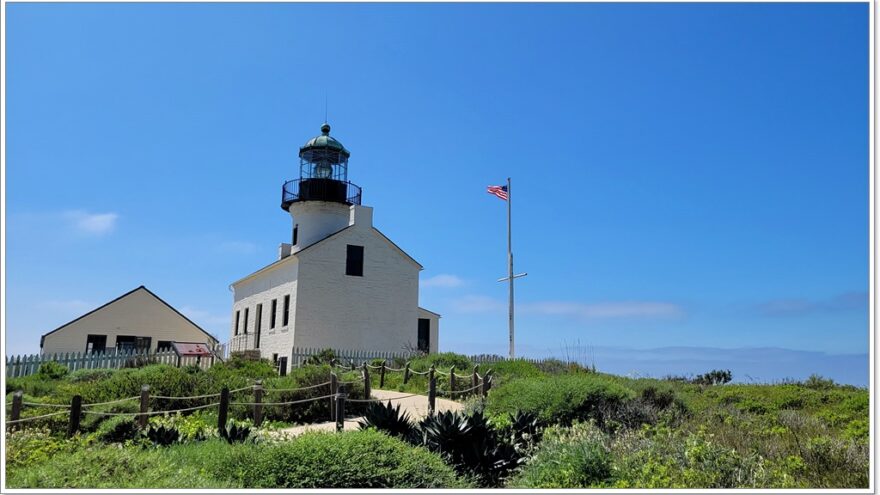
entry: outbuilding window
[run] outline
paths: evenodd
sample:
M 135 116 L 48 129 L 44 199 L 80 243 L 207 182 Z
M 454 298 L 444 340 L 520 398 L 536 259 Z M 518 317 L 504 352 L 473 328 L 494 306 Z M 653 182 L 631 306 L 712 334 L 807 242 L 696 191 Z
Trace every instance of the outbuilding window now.
M 277 304 L 277 299 L 273 299 L 271 303 L 270 324 L 270 329 L 274 329 L 276 326 Z
M 235 314 L 234 331 L 234 335 L 239 335 L 239 327 L 240 315 L 240 311 L 236 311 Z
M 86 353 L 104 353 L 106 348 L 107 335 L 97 335 L 89 334 L 87 336 Z
M 364 248 L 363 246 L 347 245 L 346 271 L 346 275 L 353 276 L 363 276 Z
M 284 298 L 282 326 L 287 326 L 289 322 L 290 299 L 290 295 L 285 295 Z

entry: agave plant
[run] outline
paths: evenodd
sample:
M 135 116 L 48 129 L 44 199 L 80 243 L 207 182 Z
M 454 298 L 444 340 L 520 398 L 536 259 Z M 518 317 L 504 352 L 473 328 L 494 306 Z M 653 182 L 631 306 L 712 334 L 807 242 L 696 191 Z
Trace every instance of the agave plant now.
M 528 448 L 540 442 L 542 434 L 542 425 L 537 415 L 533 413 L 518 411 L 509 415 L 510 425 L 503 431 L 504 435 L 509 441 L 513 445 L 521 449 Z
M 249 427 L 237 425 L 233 423 L 230 428 L 221 428 L 219 431 L 220 436 L 226 440 L 229 444 L 238 443 L 242 443 L 246 441 L 250 435 L 251 431 Z
M 416 443 L 419 436 L 407 413 L 401 411 L 400 403 L 394 408 L 390 402 L 384 405 L 380 403 L 370 403 L 365 411 L 364 418 L 359 421 L 360 429 L 375 428 L 388 434 L 394 436 Z
M 423 444 L 428 448 L 445 456 L 454 467 L 461 473 L 475 476 L 483 486 L 499 486 L 505 477 L 522 462 L 524 456 L 502 431 L 495 430 L 480 412 L 468 415 L 448 411 L 427 417 L 419 425 Z
M 152 425 L 146 432 L 146 437 L 155 445 L 167 446 L 177 442 L 180 436 L 179 431 L 175 428 L 162 425 L 158 426 Z

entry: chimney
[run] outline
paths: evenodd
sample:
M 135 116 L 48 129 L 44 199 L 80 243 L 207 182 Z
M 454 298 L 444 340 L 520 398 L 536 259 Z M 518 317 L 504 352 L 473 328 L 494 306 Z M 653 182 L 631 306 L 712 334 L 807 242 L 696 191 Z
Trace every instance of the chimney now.
M 361 227 L 368 228 L 372 227 L 372 209 L 373 208 L 359 205 L 352 205 L 350 208 L 350 218 L 349 225 L 357 225 Z
M 291 255 L 292 244 L 285 243 L 281 243 L 279 246 L 279 260 L 283 259 Z

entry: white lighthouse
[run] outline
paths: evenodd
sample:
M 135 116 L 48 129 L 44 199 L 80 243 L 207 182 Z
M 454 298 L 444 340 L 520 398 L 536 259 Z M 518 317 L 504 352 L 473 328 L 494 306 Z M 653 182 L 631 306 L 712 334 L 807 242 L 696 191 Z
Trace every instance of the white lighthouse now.
M 330 126 L 324 123 L 319 134 L 299 149 L 300 177 L 283 183 L 281 207 L 293 218 L 290 242 L 280 244 L 278 260 L 231 284 L 234 294 L 230 347 L 231 351 L 258 350 L 262 357 L 272 359 L 286 371 L 294 347 L 345 349 L 398 352 L 407 350 L 438 351 L 439 315 L 418 307 L 418 279 L 422 266 L 373 226 L 372 208 L 361 205 L 362 189 L 348 180 L 349 151 L 330 134 Z

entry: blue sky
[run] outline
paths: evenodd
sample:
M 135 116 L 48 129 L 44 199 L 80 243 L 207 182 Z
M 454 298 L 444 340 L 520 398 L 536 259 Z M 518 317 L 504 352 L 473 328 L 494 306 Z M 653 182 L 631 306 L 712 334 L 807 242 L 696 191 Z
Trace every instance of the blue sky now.
M 515 270 L 530 273 L 517 284 L 517 340 L 522 354 L 589 356 L 604 371 L 638 374 L 695 373 L 729 366 L 737 379 L 775 380 L 818 372 L 849 383 L 868 384 L 868 4 L 379 4 L 11 4 L 7 6 L 6 211 L 7 353 L 37 352 L 40 335 L 142 283 L 224 340 L 228 337 L 232 295 L 227 284 L 276 259 L 278 243 L 289 240 L 290 217 L 279 208 L 281 183 L 298 175 L 297 148 L 320 131 L 327 97 L 332 133 L 352 151 L 348 177 L 364 189 L 364 203 L 375 208 L 375 225 L 424 265 L 420 304 L 442 314 L 440 349 L 466 353 L 505 353 L 507 339 L 506 286 L 495 281 L 506 273 L 505 204 L 484 189 L 513 177 Z

